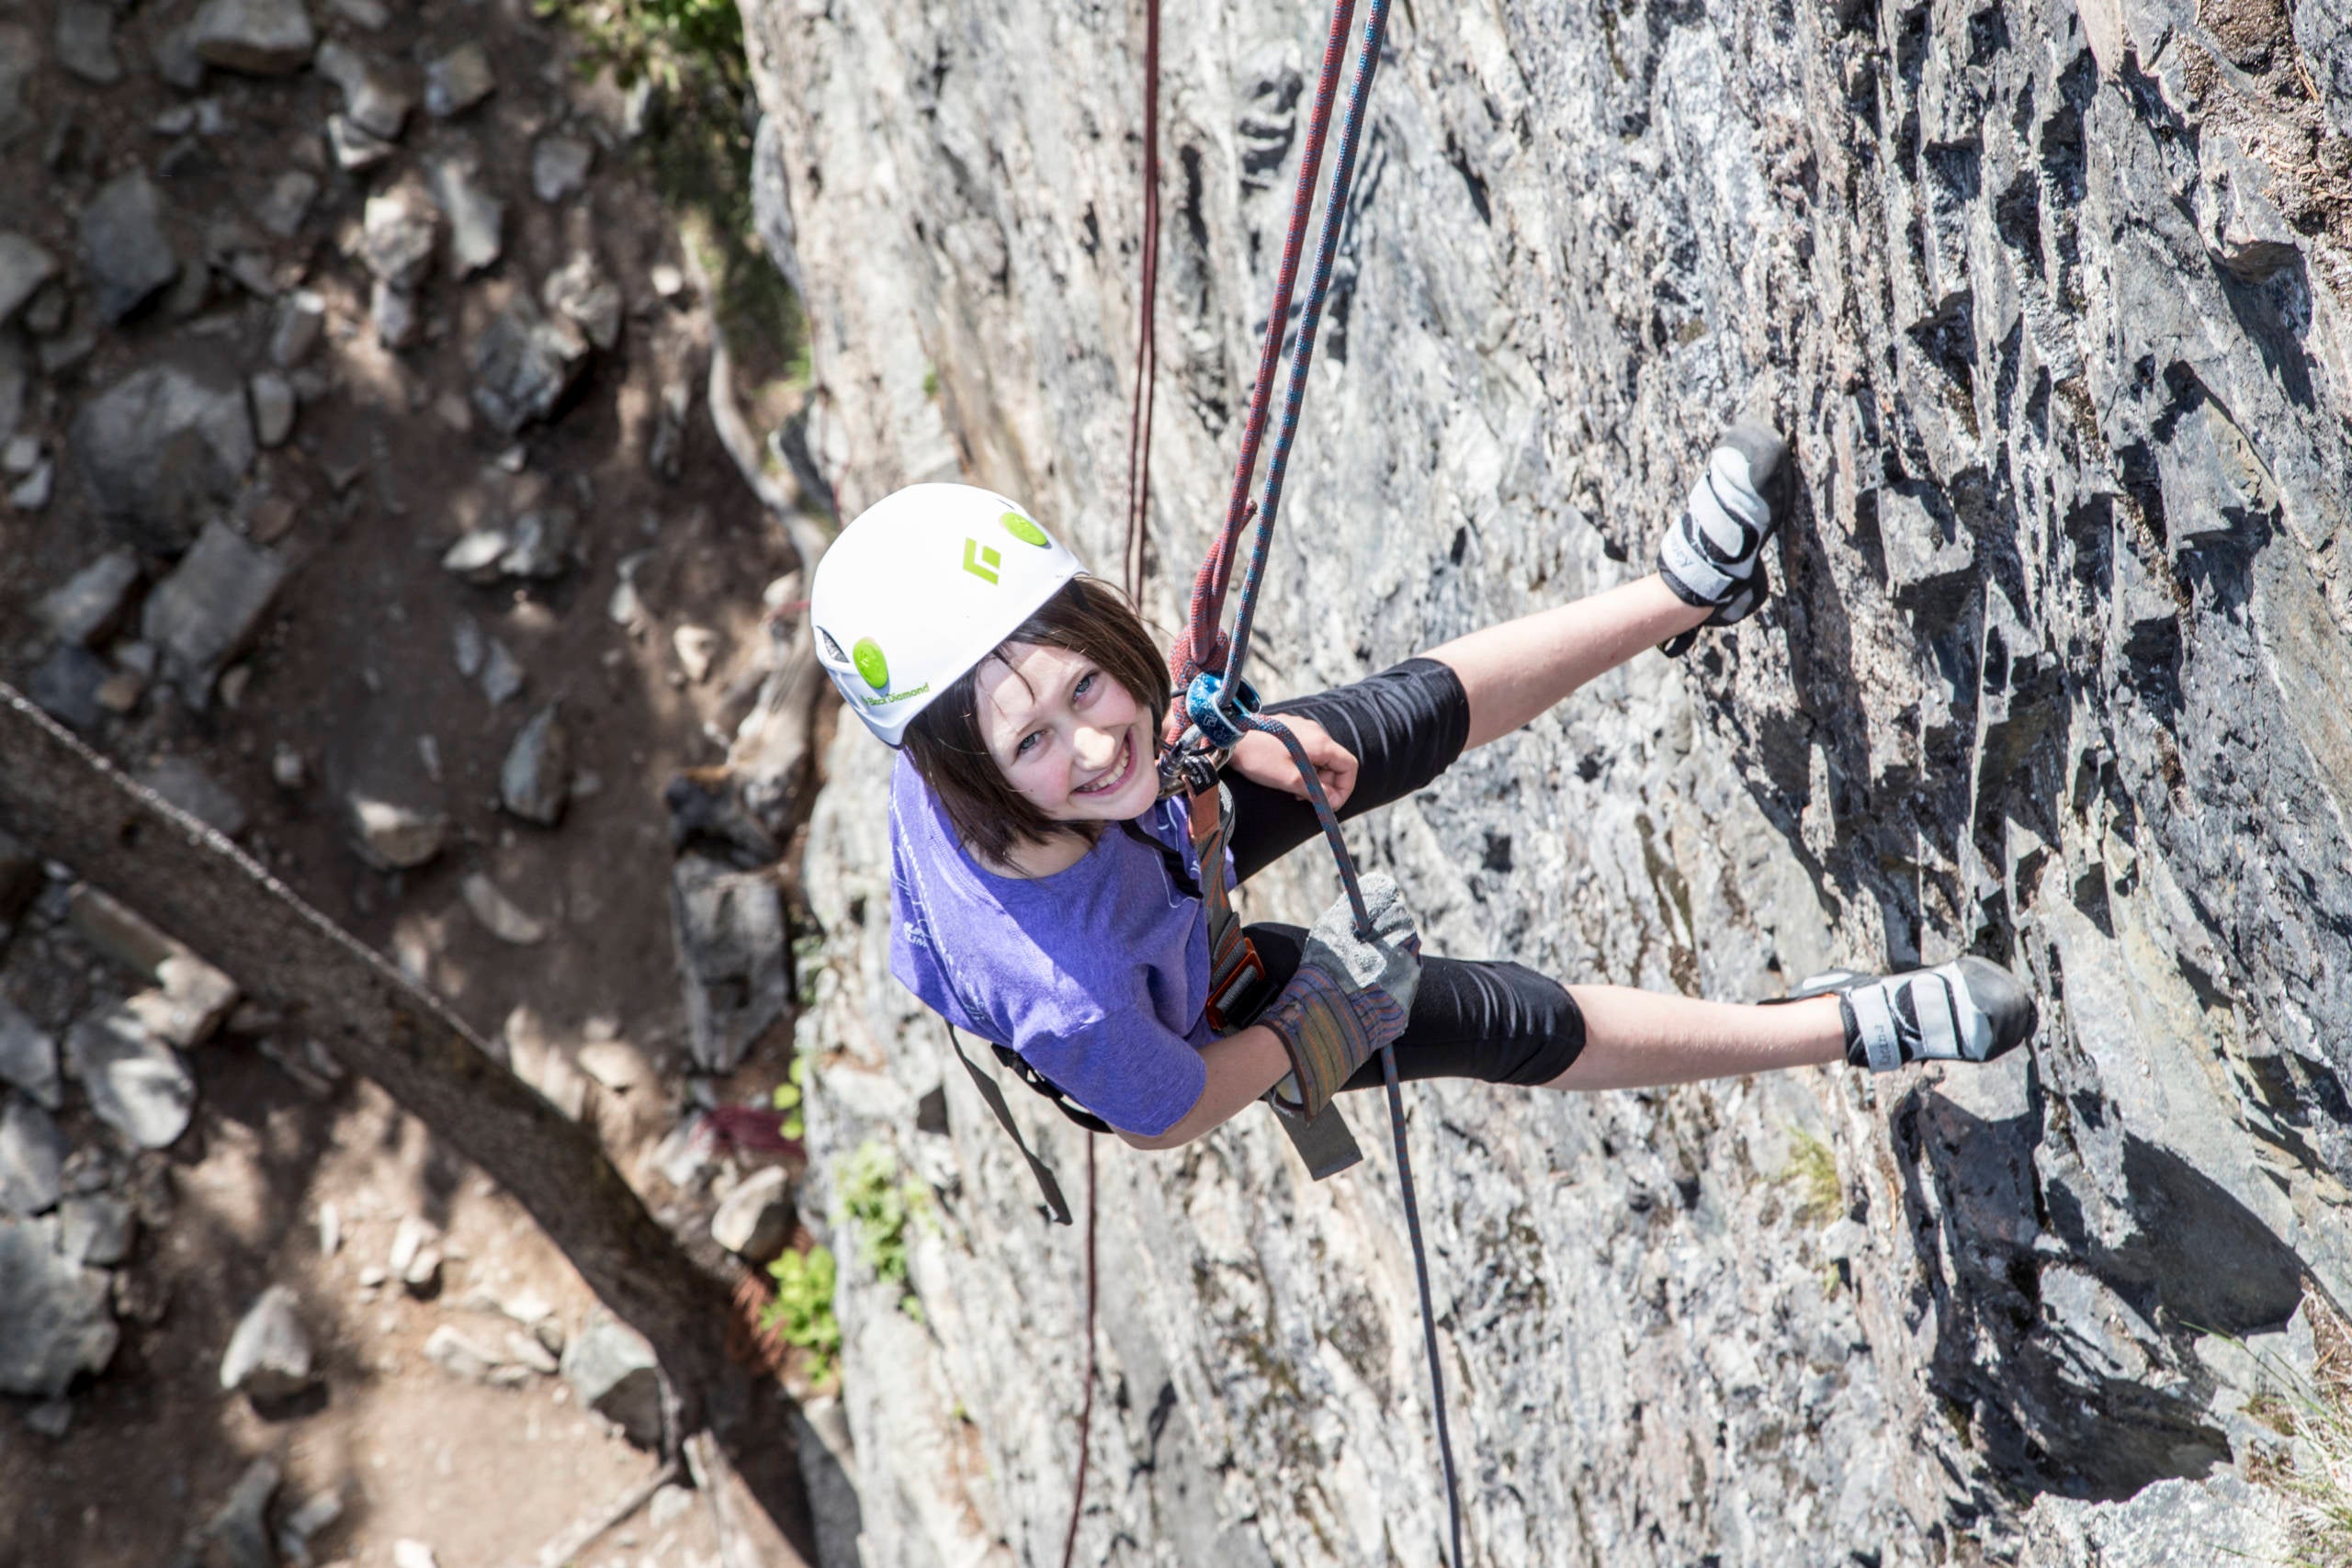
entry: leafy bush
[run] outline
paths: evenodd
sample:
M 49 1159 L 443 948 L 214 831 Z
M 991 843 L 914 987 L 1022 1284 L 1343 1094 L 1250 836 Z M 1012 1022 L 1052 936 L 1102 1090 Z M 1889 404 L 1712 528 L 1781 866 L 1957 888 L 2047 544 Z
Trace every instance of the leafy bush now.
M 786 1343 L 808 1352 L 809 1380 L 820 1384 L 831 1378 L 839 1357 L 842 1337 L 833 1304 L 837 1276 L 836 1259 L 830 1248 L 819 1244 L 805 1254 L 788 1250 L 768 1266 L 777 1292 L 761 1317 L 761 1328 L 777 1332 Z
M 923 1316 L 921 1303 L 910 1287 L 908 1227 L 917 1214 L 928 1214 L 929 1194 L 918 1180 L 899 1179 L 894 1156 L 888 1147 L 875 1141 L 861 1145 L 844 1163 L 839 1180 L 845 1213 L 857 1234 L 861 1258 L 879 1280 L 900 1289 L 899 1309 L 920 1321 Z

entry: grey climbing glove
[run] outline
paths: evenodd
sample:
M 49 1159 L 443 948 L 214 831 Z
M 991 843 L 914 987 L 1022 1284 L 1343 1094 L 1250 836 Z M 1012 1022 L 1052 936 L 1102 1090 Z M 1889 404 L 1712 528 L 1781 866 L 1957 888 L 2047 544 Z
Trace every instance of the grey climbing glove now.
M 1293 1069 L 1270 1093 L 1275 1109 L 1311 1121 L 1365 1061 L 1402 1034 L 1420 976 L 1419 938 L 1414 919 L 1392 877 L 1380 872 L 1363 876 L 1360 886 L 1374 927 L 1369 941 L 1356 934 L 1352 907 L 1344 897 L 1333 904 L 1310 930 L 1296 975 L 1258 1020 L 1281 1037 Z
M 1761 423 L 1742 423 L 1730 427 L 1717 442 L 1680 514 L 1660 541 L 1657 571 L 1673 592 L 1690 605 L 1713 607 L 1706 626 L 1731 626 L 1755 613 L 1770 587 L 1762 552 L 1787 511 L 1787 444 Z M 1695 632 L 1683 632 L 1661 645 L 1669 657 L 1679 657 L 1695 638 Z

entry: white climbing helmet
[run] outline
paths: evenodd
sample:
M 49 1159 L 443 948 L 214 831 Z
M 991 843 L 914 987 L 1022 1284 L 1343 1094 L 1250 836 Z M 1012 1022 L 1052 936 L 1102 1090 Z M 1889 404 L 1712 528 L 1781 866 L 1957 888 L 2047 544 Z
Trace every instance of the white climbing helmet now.
M 810 592 L 810 618 L 819 656 L 851 710 L 885 743 L 898 748 L 908 725 L 943 689 L 978 663 L 1061 587 L 1086 569 L 1014 502 L 991 491 L 962 484 L 925 483 L 901 489 L 869 508 L 844 528 L 821 558 Z

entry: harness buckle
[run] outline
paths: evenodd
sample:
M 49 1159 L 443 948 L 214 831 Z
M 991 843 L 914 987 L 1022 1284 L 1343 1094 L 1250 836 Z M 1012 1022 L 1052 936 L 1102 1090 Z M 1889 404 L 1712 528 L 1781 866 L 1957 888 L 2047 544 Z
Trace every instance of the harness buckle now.
M 1204 1011 L 1210 1027 L 1221 1035 L 1231 1032 L 1230 1016 L 1239 1005 L 1252 999 L 1267 979 L 1267 970 L 1252 942 L 1242 935 L 1223 985 L 1208 999 Z

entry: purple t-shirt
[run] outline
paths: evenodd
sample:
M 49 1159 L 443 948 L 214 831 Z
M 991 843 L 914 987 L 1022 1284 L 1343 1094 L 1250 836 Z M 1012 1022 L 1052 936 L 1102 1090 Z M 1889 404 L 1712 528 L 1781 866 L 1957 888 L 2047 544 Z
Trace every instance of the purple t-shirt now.
M 891 794 L 893 888 L 892 973 L 955 1027 L 1012 1048 L 1073 1099 L 1120 1129 L 1148 1136 L 1164 1132 L 1193 1108 L 1206 1082 L 1198 1047 L 1215 1037 L 1204 1016 L 1211 967 L 1202 902 L 1175 882 L 1163 854 L 1114 826 L 1074 865 L 1046 877 L 1011 879 L 986 871 L 966 852 L 938 802 L 902 754 L 895 764 Z M 1185 803 L 1173 799 L 1158 804 L 1136 823 L 1145 833 L 1178 852 L 1188 874 L 1197 878 Z

